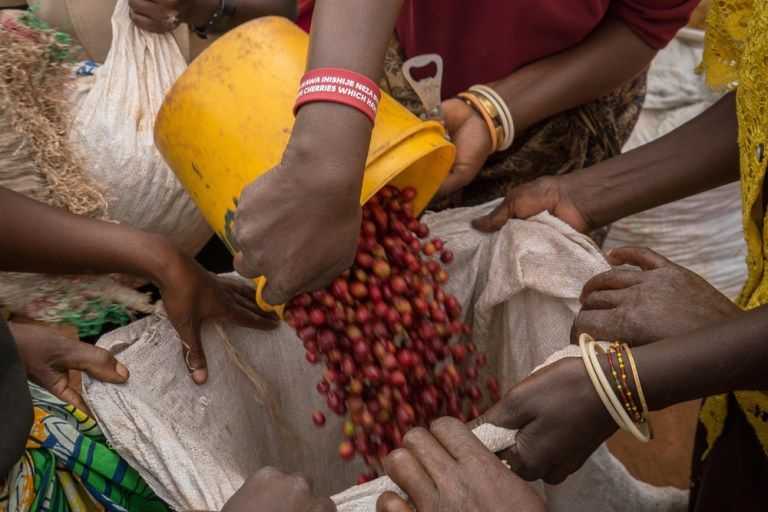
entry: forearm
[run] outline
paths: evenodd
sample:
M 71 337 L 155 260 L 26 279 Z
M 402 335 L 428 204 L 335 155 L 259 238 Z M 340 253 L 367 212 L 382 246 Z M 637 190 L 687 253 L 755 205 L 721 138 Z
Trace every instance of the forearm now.
M 325 67 L 344 68 L 364 75 L 378 82 L 382 74 L 384 55 L 403 0 L 317 0 L 314 11 L 307 70 Z M 299 111 L 288 152 L 316 158 L 318 152 L 336 162 L 336 175 L 317 177 L 325 180 L 336 179 L 359 192 L 362 181 L 362 172 L 367 156 L 372 128 L 371 124 L 364 114 L 348 106 L 330 103 L 313 103 L 305 106 Z
M 161 236 L 143 232 L 124 225 L 113 224 L 70 214 L 66 212 L 40 203 L 0 187 L 0 271 L 10 271 L 67 274 L 100 273 L 118 272 L 140 276 L 157 281 L 161 280 L 164 269 L 170 266 L 179 255 L 177 251 Z
M 727 322 L 686 335 L 639 347 L 633 350 L 643 386 L 650 408 L 655 411 L 673 404 L 732 391 L 745 390 L 768 390 L 768 305 L 738 316 Z
M 505 100 L 513 116 L 517 133 L 522 133 L 532 125 L 556 114 L 590 102 L 607 94 L 633 78 L 646 69 L 657 52 L 639 38 L 630 28 L 620 21 L 609 18 L 591 35 L 581 43 L 568 50 L 535 62 L 520 69 L 507 78 L 492 85 Z
M 735 94 L 730 94 L 704 113 L 660 139 L 612 159 L 565 176 L 563 183 L 575 203 L 594 229 L 630 215 L 739 180 L 738 127 L 735 106 Z

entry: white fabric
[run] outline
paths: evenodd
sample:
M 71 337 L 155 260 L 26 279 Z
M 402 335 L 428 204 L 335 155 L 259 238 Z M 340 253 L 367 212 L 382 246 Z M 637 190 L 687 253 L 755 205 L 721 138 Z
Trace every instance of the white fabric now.
M 628 245 L 650 247 L 679 264 L 696 272 L 729 297 L 737 296 L 746 277 L 746 249 L 743 237 L 739 183 L 731 184 L 627 218 L 613 224 L 604 245 L 605 249 Z M 633 133 L 624 149 L 629 150 L 650 142 L 666 134 L 704 111 L 720 98 L 708 89 L 703 78 L 694 72 L 702 56 L 702 44 L 689 37 L 678 37 L 659 53 L 651 66 L 648 77 L 648 91 L 643 110 Z M 696 148 L 681 148 L 681 151 L 696 151 Z
M 145 32 L 136 27 L 129 18 L 128 0 L 118 0 L 112 19 L 113 37 L 110 51 L 105 63 L 95 71 L 95 77 L 78 80 L 79 89 L 74 98 L 71 138 L 85 161 L 85 168 L 108 194 L 108 216 L 113 220 L 166 235 L 187 253 L 197 252 L 211 236 L 211 231 L 187 194 L 155 147 L 153 134 L 155 117 L 167 92 L 186 67 L 186 63 L 172 35 Z
M 344 463 L 336 451 L 341 437 L 341 420 L 330 413 L 325 428 L 319 429 L 312 424 L 311 413 L 325 406 L 314 388 L 323 371 L 306 363 L 301 343 L 287 326 L 268 333 L 230 327 L 209 326 L 203 331 L 211 378 L 205 386 L 194 386 L 185 371 L 176 334 L 167 322 L 154 316 L 104 336 L 98 344 L 112 351 L 132 372 L 128 383 L 119 387 L 84 379 L 84 394 L 110 442 L 169 504 L 179 510 L 218 510 L 248 476 L 267 464 L 309 476 L 320 494 L 331 495 L 347 487 L 364 468 L 359 461 Z M 445 211 L 425 217 L 434 235 L 444 238 L 455 254 L 447 288 L 462 302 L 467 319 L 474 324 L 474 341 L 488 353 L 489 371 L 498 375 L 503 390 L 524 378 L 550 355 L 568 345 L 571 323 L 578 309 L 578 297 L 585 281 L 610 267 L 590 240 L 546 213 L 527 221 L 511 221 L 495 235 L 484 235 L 471 229 L 468 221 L 491 210 L 496 202 L 477 207 Z M 552 511 L 684 511 L 686 492 L 653 488 L 632 479 L 617 460 L 602 446 L 583 468 L 560 487 L 545 489 Z M 372 510 L 369 498 L 367 508 L 340 509 L 344 511 Z

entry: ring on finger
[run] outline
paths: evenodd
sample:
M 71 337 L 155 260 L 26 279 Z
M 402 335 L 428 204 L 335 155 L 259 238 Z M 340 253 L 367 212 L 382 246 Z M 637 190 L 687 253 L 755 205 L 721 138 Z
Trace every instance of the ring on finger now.
M 191 347 L 185 343 L 182 343 L 183 347 L 185 365 L 189 373 L 195 372 L 198 368 L 193 367 L 190 361 L 190 357 L 192 352 Z

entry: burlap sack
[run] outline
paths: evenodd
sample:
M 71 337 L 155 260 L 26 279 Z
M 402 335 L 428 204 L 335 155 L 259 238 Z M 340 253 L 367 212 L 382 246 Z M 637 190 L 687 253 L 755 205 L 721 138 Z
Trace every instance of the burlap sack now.
M 314 388 L 321 377 L 321 368 L 306 364 L 301 343 L 287 326 L 268 334 L 227 326 L 209 326 L 203 331 L 211 376 L 208 384 L 198 387 L 190 381 L 182 360 L 179 342 L 172 328 L 162 318 L 149 318 L 104 336 L 99 344 L 115 353 L 132 371 L 128 384 L 119 387 L 85 379 L 84 394 L 111 443 L 163 498 L 179 510 L 218 510 L 248 476 L 267 464 L 310 476 L 319 492 L 331 495 L 346 488 L 364 468 L 358 462 L 344 463 L 337 455 L 341 421 L 329 413 L 327 425 L 320 430 L 312 424 L 311 413 L 325 406 Z M 452 210 L 426 216 L 426 223 L 456 252 L 448 288 L 462 302 L 467 319 L 473 323 L 476 343 L 489 354 L 489 371 L 499 376 L 503 389 L 522 379 L 550 355 L 568 345 L 571 323 L 578 309 L 578 297 L 585 281 L 609 267 L 592 242 L 547 213 L 528 221 L 511 221 L 495 235 L 484 235 L 471 229 L 469 220 L 489 211 L 495 203 L 478 207 Z M 561 486 L 545 490 L 551 510 L 607 511 L 684 510 L 686 498 L 680 491 L 652 488 L 631 478 L 603 446 L 583 469 Z

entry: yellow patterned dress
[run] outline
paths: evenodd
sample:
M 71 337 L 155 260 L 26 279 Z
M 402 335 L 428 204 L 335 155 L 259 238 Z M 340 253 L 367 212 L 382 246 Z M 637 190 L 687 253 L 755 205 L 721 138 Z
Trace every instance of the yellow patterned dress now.
M 713 0 L 707 19 L 707 38 L 703 66 L 709 86 L 719 90 L 736 90 L 739 137 L 744 232 L 748 248 L 748 278 L 739 299 L 740 307 L 751 309 L 768 303 L 768 223 L 766 219 L 765 175 L 768 164 L 768 0 Z M 753 461 L 758 461 L 741 474 L 753 479 L 752 488 L 768 486 L 768 482 L 759 483 L 765 476 L 768 457 L 768 392 L 751 391 L 711 397 L 705 401 L 700 418 L 706 436 L 706 446 L 700 457 L 706 459 L 718 443 L 726 444 L 722 438 L 735 436 L 737 430 L 757 440 L 728 442 L 728 446 L 737 447 L 754 446 L 757 454 L 751 454 Z M 734 415 L 749 426 L 741 430 L 733 428 L 730 421 Z M 763 508 L 754 508 L 768 511 L 768 503 L 762 503 Z

